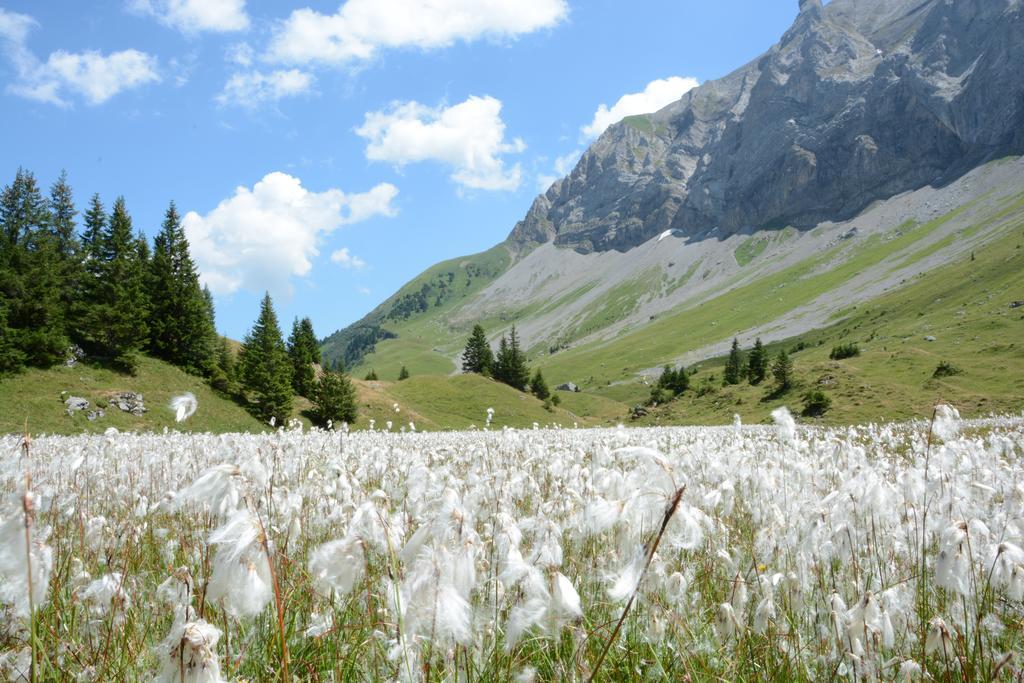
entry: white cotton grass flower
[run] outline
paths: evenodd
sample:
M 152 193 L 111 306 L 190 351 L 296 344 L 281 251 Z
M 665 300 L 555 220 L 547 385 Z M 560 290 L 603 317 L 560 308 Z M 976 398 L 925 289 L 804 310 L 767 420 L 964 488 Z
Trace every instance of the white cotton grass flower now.
M 790 443 L 794 441 L 796 434 L 796 423 L 787 407 L 783 406 L 776 409 L 771 412 L 771 416 L 775 424 L 779 429 L 779 435 L 783 442 Z
M 937 654 L 941 656 L 947 656 L 953 654 L 952 645 L 952 635 L 945 621 L 939 617 L 935 617 L 929 623 L 929 627 L 926 640 L 925 651 L 927 655 Z
M 222 463 L 212 467 L 205 472 L 189 486 L 175 496 L 172 506 L 175 510 L 188 502 L 209 506 L 210 511 L 220 517 L 226 517 L 237 509 L 240 498 L 239 486 L 242 470 L 235 465 L 228 463 Z
M 934 407 L 934 418 L 932 426 L 932 433 L 944 442 L 948 442 L 953 440 L 959 435 L 961 418 L 958 411 L 955 407 L 945 404 L 940 404 Z
M 224 683 L 220 673 L 220 666 L 216 652 L 217 645 L 221 636 L 221 630 L 197 616 L 190 607 L 178 607 L 175 612 L 175 616 L 170 632 L 157 649 L 160 668 L 156 678 L 156 683 Z
M 112 614 L 116 625 L 122 624 L 131 605 L 131 599 L 125 586 L 125 579 L 119 571 L 104 575 L 93 581 L 77 594 L 78 599 L 89 607 L 90 611 L 96 616 L 105 617 Z
M 734 608 L 730 603 L 722 603 L 719 607 L 715 618 L 714 625 L 715 632 L 719 640 L 723 642 L 727 641 L 732 638 L 741 627 Z
M 303 634 L 306 638 L 318 638 L 329 632 L 333 627 L 333 621 L 330 614 L 324 614 L 312 613 Z
M 636 590 L 640 581 L 647 558 L 644 547 L 639 547 L 632 558 L 613 579 L 613 584 L 608 591 L 609 598 L 617 602 L 625 602 Z
M 194 582 L 189 567 L 182 566 L 173 571 L 157 588 L 157 597 L 167 605 L 173 607 L 190 605 L 194 594 Z
M 175 412 L 175 420 L 180 423 L 191 417 L 196 411 L 198 407 L 198 402 L 195 396 L 190 392 L 186 392 L 172 398 L 169 405 L 171 410 Z
M 924 672 L 922 667 L 918 662 L 911 660 L 904 660 L 900 666 L 900 679 L 905 683 L 923 680 Z
M 41 533 L 29 523 L 29 545 L 26 547 L 26 514 L 31 519 L 35 512 L 36 498 L 32 492 L 26 492 L 22 498 L 20 509 L 16 509 L 0 523 L 0 606 L 12 604 L 15 616 L 28 617 L 30 603 L 37 612 L 45 604 L 53 563 L 53 550 L 45 544 L 45 532 Z M 31 581 L 28 573 L 31 566 Z M 31 597 L 28 591 L 31 584 Z
M 212 601 L 223 600 L 227 612 L 237 618 L 253 617 L 262 612 L 273 596 L 272 583 L 268 558 L 262 546 L 262 532 L 257 520 L 248 510 L 242 509 L 235 512 L 226 523 L 210 534 L 209 543 L 217 547 L 213 562 L 213 570 L 207 590 L 207 598 Z
M 356 583 L 363 578 L 366 560 L 362 542 L 359 538 L 350 537 L 345 539 L 324 543 L 314 550 L 310 557 L 308 568 L 317 590 L 323 595 L 329 597 L 333 595 L 340 597 L 347 595 Z

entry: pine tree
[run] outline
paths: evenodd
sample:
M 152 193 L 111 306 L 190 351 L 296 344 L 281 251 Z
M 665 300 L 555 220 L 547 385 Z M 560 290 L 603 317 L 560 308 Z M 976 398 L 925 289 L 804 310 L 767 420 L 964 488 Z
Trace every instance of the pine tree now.
M 364 379 L 366 381 L 378 381 L 378 376 L 374 369 L 371 369 L 367 374 Z
M 276 424 L 283 425 L 291 413 L 293 396 L 291 384 L 292 368 L 270 296 L 267 292 L 262 300 L 260 314 L 251 331 L 246 335 L 240 355 L 239 366 L 242 383 L 254 405 L 255 414 L 264 421 L 274 420 Z
M 742 354 L 739 346 L 738 339 L 734 338 L 731 348 L 729 356 L 727 360 L 723 374 L 723 384 L 728 385 L 737 385 L 742 381 L 743 377 L 744 364 Z
M 357 401 L 355 388 L 342 369 L 325 369 L 316 383 L 313 394 L 314 410 L 314 415 L 318 424 L 325 427 L 329 421 L 336 427 L 342 423 L 353 424 L 357 417 Z
M 137 367 L 138 357 L 148 339 L 145 281 L 145 267 L 140 258 L 140 246 L 132 231 L 131 221 L 123 198 L 118 198 L 102 235 L 102 244 L 98 263 L 89 265 L 89 270 L 96 272 L 93 295 L 87 314 L 85 334 L 90 350 L 110 360 L 123 369 L 133 373 Z
M 80 308 L 83 293 L 84 277 L 82 246 L 76 232 L 75 217 L 77 213 L 74 204 L 72 190 L 67 180 L 67 173 L 63 171 L 57 181 L 51 186 L 48 204 L 51 228 L 56 244 L 61 285 L 61 306 L 64 319 L 64 332 L 66 337 L 75 339 L 79 321 L 75 317 Z
M 153 257 L 149 267 L 149 288 L 152 305 L 150 320 L 150 346 L 154 354 L 195 374 L 208 375 L 212 373 L 216 362 L 216 334 L 213 321 L 212 298 L 201 286 L 175 204 L 170 202 L 160 231 L 154 239 Z
M 781 349 L 771 369 L 776 383 L 776 391 L 782 393 L 788 390 L 792 387 L 793 377 L 793 367 L 792 362 L 784 349 Z
M 321 363 L 319 345 L 310 318 L 306 317 L 300 321 L 296 317 L 288 343 L 288 352 L 293 366 L 292 385 L 296 394 L 306 397 L 311 399 L 316 388 L 316 375 L 314 365 Z
M 476 324 L 473 328 L 471 335 L 468 340 L 462 358 L 462 369 L 464 373 L 490 374 L 494 361 L 494 356 L 482 325 Z
M 530 390 L 532 394 L 542 401 L 550 398 L 551 393 L 539 367 L 535 372 L 530 383 Z
M 766 378 L 769 367 L 769 358 L 760 338 L 758 337 L 748 359 L 748 364 L 747 373 L 750 384 L 754 385 L 758 385 Z
M 82 248 L 85 261 L 102 261 L 103 237 L 107 222 L 106 211 L 97 193 L 91 197 L 89 208 L 84 215 L 84 228 L 82 238 Z
M 405 365 L 402 365 L 400 372 L 398 376 L 398 381 L 403 381 L 409 378 L 410 374 L 408 370 Z
M 494 362 L 493 373 L 494 379 L 507 384 L 521 391 L 526 391 L 530 381 L 530 374 L 525 355 L 520 348 L 514 324 L 507 338 L 503 337 L 499 345 L 499 351 Z
M 215 367 L 210 379 L 211 385 L 216 389 L 225 393 L 232 394 L 236 389 L 236 367 L 234 355 L 231 349 L 229 341 L 226 337 L 217 337 L 216 345 L 217 349 L 217 358 Z
M 4 303 L 0 300 L 0 376 L 19 371 L 24 365 L 24 355 L 17 347 L 12 330 L 7 325 L 7 309 Z
M 12 185 L 4 188 L 0 202 L 0 223 L 3 236 L 0 245 L 0 292 L 7 303 L 7 327 L 15 345 L 29 363 L 45 368 L 63 359 L 68 345 L 60 253 L 58 240 L 53 232 L 48 208 L 33 174 L 20 168 Z

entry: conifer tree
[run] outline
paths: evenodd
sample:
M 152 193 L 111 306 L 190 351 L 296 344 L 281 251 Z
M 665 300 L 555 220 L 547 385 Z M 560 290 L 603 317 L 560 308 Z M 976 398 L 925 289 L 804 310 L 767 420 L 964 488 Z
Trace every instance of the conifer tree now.
M 254 412 L 262 420 L 269 421 L 273 418 L 278 425 L 283 425 L 291 413 L 293 397 L 291 383 L 292 367 L 284 342 L 270 295 L 266 293 L 261 303 L 260 314 L 251 331 L 246 335 L 240 355 L 239 366 L 243 386 L 254 405 Z
M 310 318 L 306 317 L 301 320 L 295 318 L 287 347 L 293 368 L 292 373 L 292 385 L 295 393 L 308 398 L 312 398 L 316 385 L 316 375 L 314 365 L 320 364 L 320 354 L 319 345 Z
M 499 350 L 495 359 L 493 373 L 495 379 L 515 388 L 525 392 L 530 381 L 530 374 L 525 356 L 520 347 L 514 324 L 507 338 L 503 337 L 499 345 Z
M 738 339 L 734 338 L 732 344 L 729 356 L 727 360 L 723 374 L 723 384 L 728 385 L 736 385 L 742 382 L 744 366 L 742 354 L 739 347 Z
M 494 356 L 482 325 L 475 324 L 465 347 L 462 357 L 462 369 L 464 373 L 490 374 L 494 361 Z
M 759 336 L 755 342 L 755 344 L 749 355 L 747 373 L 750 384 L 754 385 L 758 385 L 766 378 L 769 367 L 769 357 Z
M 788 390 L 792 387 L 793 379 L 793 367 L 792 362 L 784 349 L 781 349 L 775 361 L 772 366 L 772 371 L 776 384 L 776 391 L 782 393 Z
M 378 381 L 379 377 L 375 371 L 372 367 L 365 377 L 365 381 Z
M 24 355 L 17 347 L 12 330 L 7 325 L 7 308 L 3 301 L 0 301 L 0 376 L 19 371 L 24 365 Z
M 0 223 L 4 239 L 0 247 L 0 293 L 8 305 L 7 316 L 8 333 L 27 362 L 44 368 L 62 360 L 68 345 L 62 289 L 61 266 L 58 241 L 53 232 L 48 208 L 33 174 L 20 168 L 12 185 L 4 188 L 0 202 Z
M 123 197 L 116 200 L 110 217 L 103 232 L 99 263 L 89 266 L 96 272 L 95 291 L 87 313 L 86 334 L 90 350 L 112 361 L 123 369 L 133 373 L 137 367 L 138 355 L 145 346 L 148 339 L 144 264 L 140 260 L 139 243 L 133 234 L 131 221 Z
M 82 242 L 83 257 L 87 264 L 90 260 L 97 262 L 102 260 L 103 244 L 103 236 L 107 221 L 106 211 L 98 194 L 91 196 L 89 208 L 84 215 Z
M 82 246 L 76 232 L 75 216 L 77 212 L 74 206 L 73 193 L 68 181 L 66 172 L 62 171 L 57 181 L 51 186 L 48 204 L 51 229 L 56 244 L 61 285 L 61 307 L 64 318 L 65 336 L 75 339 L 78 325 L 75 314 L 79 311 L 83 293 L 84 279 Z
M 154 354 L 195 374 L 210 375 L 216 363 L 217 343 L 213 321 L 212 298 L 201 286 L 175 204 L 171 202 L 167 210 L 159 233 L 154 239 L 153 256 L 149 266 L 149 284 L 152 307 L 150 319 L 150 346 Z
M 550 398 L 551 393 L 539 367 L 535 372 L 530 383 L 530 390 L 532 394 L 542 401 Z
M 314 413 L 317 423 L 321 426 L 326 426 L 329 421 L 336 427 L 343 423 L 353 424 L 357 417 L 357 404 L 356 391 L 350 380 L 341 367 L 329 369 L 324 369 L 315 385 L 315 389 L 313 393 Z
M 408 370 L 405 365 L 402 365 L 400 372 L 398 376 L 398 381 L 403 381 L 409 378 L 410 374 Z

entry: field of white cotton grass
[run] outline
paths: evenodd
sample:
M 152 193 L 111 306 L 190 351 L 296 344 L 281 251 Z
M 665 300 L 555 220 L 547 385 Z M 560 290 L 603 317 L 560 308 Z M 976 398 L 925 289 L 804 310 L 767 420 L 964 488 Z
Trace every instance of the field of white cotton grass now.
M 65 681 L 411 681 L 686 680 L 695 681 L 1023 680 L 1024 624 L 1024 419 L 1016 416 L 961 423 L 954 411 L 940 405 L 932 421 L 829 429 L 799 427 L 781 410 L 774 426 L 587 430 L 480 431 L 455 433 L 325 432 L 291 426 L 268 435 L 140 434 L 0 439 L 0 674 L 14 680 Z

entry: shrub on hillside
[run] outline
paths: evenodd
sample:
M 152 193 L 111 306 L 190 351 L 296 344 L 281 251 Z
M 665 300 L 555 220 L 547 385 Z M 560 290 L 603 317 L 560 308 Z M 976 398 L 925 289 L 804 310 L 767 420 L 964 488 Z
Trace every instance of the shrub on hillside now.
M 802 415 L 809 417 L 818 417 L 822 415 L 831 408 L 831 399 L 823 392 L 817 390 L 813 390 L 806 393 L 803 398 L 804 404 Z
M 836 346 L 831 350 L 829 357 L 832 360 L 841 360 L 853 357 L 860 356 L 860 351 L 859 346 L 855 343 L 849 343 Z
M 947 361 L 940 361 L 933 373 L 933 378 L 940 378 L 949 377 L 961 374 L 962 370 L 958 367 Z

